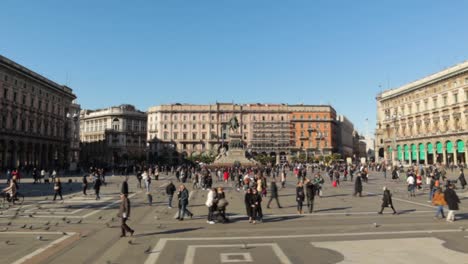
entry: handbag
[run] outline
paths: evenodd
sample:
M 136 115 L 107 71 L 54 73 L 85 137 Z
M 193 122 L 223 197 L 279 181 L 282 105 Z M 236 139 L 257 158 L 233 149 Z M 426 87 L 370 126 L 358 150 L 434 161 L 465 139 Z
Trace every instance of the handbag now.
M 332 183 L 333 188 L 334 187 L 337 187 L 337 182 L 335 179 Z

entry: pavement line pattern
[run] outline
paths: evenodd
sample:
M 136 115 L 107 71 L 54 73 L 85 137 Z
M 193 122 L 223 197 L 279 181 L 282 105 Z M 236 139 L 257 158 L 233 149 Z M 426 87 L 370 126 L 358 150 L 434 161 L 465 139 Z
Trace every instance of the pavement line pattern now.
M 392 200 L 395 200 L 408 203 L 421 206 L 431 208 L 437 208 L 431 205 L 415 202 L 410 201 L 403 199 L 392 197 Z M 378 195 L 375 193 L 367 192 L 367 194 L 374 195 Z
M 338 263 L 341 264 L 366 263 L 380 263 L 390 259 L 392 263 L 409 264 L 414 263 L 414 258 L 420 262 L 428 264 L 433 264 L 444 263 L 448 261 L 451 263 L 467 263 L 468 254 L 454 251 L 443 246 L 445 241 L 432 237 L 425 237 L 422 238 L 381 239 L 352 241 L 314 242 L 309 243 L 314 247 L 332 250 L 338 252 L 344 256 L 344 260 Z M 420 251 L 414 249 L 414 245 L 424 245 L 424 250 Z M 366 253 L 363 255 L 363 249 L 366 249 Z M 408 256 L 412 256 L 411 260 Z
M 184 262 L 184 264 L 194 264 L 195 256 L 196 249 L 201 248 L 235 248 L 235 247 L 239 248 L 243 246 L 242 244 L 232 244 L 230 245 L 192 245 L 188 246 L 187 251 Z M 271 247 L 273 251 L 278 258 L 282 264 L 292 264 L 292 263 L 279 246 L 275 243 L 265 243 L 261 244 L 248 244 L 248 246 L 261 247 Z
M 305 238 L 330 237 L 350 237 L 354 236 L 385 235 L 395 235 L 418 234 L 448 233 L 462 232 L 460 229 L 439 229 L 441 230 L 405 231 L 383 232 L 339 233 L 320 234 L 298 235 L 269 236 L 235 237 L 209 237 L 187 238 L 161 238 L 152 250 L 144 264 L 156 264 L 158 260 L 161 253 L 166 245 L 168 241 L 201 241 L 226 240 L 242 240 L 265 239 L 272 239 Z
M 280 217 L 294 217 L 292 216 L 307 217 L 321 216 L 340 215 L 376 215 L 379 213 L 376 211 L 371 211 L 367 212 L 354 212 L 334 213 L 320 213 L 304 214 L 300 215 L 296 214 L 272 214 L 264 215 L 263 219 L 268 219 Z M 415 211 L 411 212 L 408 212 L 407 214 L 411 213 L 412 214 L 417 214 L 434 213 L 434 211 Z M 228 215 L 228 217 L 234 219 L 243 218 L 247 218 L 247 215 Z
M 77 233 L 67 233 L 67 234 L 60 238 L 50 243 L 46 246 L 40 248 L 33 252 L 14 262 L 11 264 L 21 264 L 26 262 L 32 258 L 40 254 L 54 246 L 61 243 L 62 242 L 76 234 Z M 25 232 L 23 233 L 30 234 L 53 234 L 58 232 L 51 232 L 47 233 L 41 232 Z M 14 232 L 17 233 L 19 232 Z M 61 234 L 63 233 L 58 233 Z

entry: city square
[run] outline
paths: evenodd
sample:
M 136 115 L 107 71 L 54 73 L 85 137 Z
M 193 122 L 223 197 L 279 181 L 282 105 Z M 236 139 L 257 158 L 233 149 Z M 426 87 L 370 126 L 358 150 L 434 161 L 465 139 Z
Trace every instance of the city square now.
M 429 264 L 468 263 L 468 191 L 466 177 L 468 154 L 468 75 L 466 19 L 461 12 L 468 4 L 433 1 L 290 1 L 140 1 L 129 2 L 74 0 L 64 2 L 50 1 L 3 1 L 0 6 L 0 106 L 0 264 L 52 264 L 71 263 L 126 264 L 322 263 L 327 264 Z

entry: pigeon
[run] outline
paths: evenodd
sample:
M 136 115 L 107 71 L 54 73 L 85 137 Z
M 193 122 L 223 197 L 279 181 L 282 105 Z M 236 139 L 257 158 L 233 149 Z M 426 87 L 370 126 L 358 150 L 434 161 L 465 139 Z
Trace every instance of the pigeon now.
M 62 221 L 66 221 L 67 220 L 65 216 L 64 218 L 63 216 Z
M 102 218 L 102 216 L 99 216 L 98 219 L 101 220 Z
M 25 224 L 21 226 L 22 229 L 26 228 L 26 224 Z
M 129 240 L 128 243 L 130 245 L 134 245 L 133 241 L 131 240 Z
M 82 219 L 81 219 L 77 221 L 77 224 L 81 224 L 82 223 Z
M 50 227 L 48 226 L 43 229 L 46 231 L 50 230 Z
M 62 235 L 69 235 L 65 232 L 62 232 Z
M 5 243 L 6 245 L 10 245 L 10 241 L 8 240 L 6 240 Z
M 146 250 L 143 252 L 146 254 L 150 254 L 151 252 L 151 246 L 148 246 Z
M 59 225 L 58 221 L 55 225 L 56 226 L 58 226 Z
M 33 225 L 30 225 L 29 228 L 31 231 L 33 229 Z
M 33 215 L 31 214 L 28 215 L 29 218 L 33 218 Z
M 42 241 L 42 236 L 37 236 L 36 238 L 37 240 Z
M 108 223 L 106 223 L 107 228 L 111 228 L 111 225 Z
M 46 226 L 50 225 L 50 221 L 49 221 L 44 224 Z
M 69 220 L 67 220 L 66 223 L 69 224 L 72 222 Z

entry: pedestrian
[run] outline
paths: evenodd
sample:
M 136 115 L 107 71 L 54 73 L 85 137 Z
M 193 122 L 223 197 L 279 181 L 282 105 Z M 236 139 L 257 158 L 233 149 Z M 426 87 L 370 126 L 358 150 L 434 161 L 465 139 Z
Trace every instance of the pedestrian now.
M 138 171 L 136 175 L 136 176 L 138 183 L 138 188 L 140 189 L 142 188 L 141 183 L 142 179 L 142 175 L 141 171 Z
M 38 182 L 38 178 L 39 176 L 36 168 L 34 166 L 32 174 L 34 180 L 33 184 L 36 184 Z
M 270 184 L 270 198 L 267 204 L 267 207 L 269 210 L 270 206 L 270 205 L 273 199 L 275 199 L 277 204 L 278 208 L 282 208 L 279 202 L 278 195 L 278 188 L 276 183 L 274 179 Z
M 443 193 L 441 188 L 437 188 L 433 196 L 432 200 L 432 204 L 437 207 L 436 213 L 434 218 L 437 219 L 439 219 L 439 213 L 441 216 L 443 220 L 445 218 L 444 213 L 444 206 L 448 205 L 447 204 L 447 202 L 445 200 L 444 193 Z
M 121 194 L 120 197 L 121 197 L 121 201 L 120 208 L 118 216 L 119 217 L 121 218 L 121 236 L 119 237 L 124 237 L 126 236 L 126 232 L 129 232 L 132 237 L 135 231 L 129 227 L 126 223 L 128 220 L 130 216 L 130 209 L 131 207 L 130 202 L 126 194 Z
M 87 175 L 84 175 L 82 178 L 82 189 L 83 195 L 87 196 L 85 195 L 87 195 L 87 191 L 88 185 Z
M 453 184 L 449 184 L 448 188 L 445 190 L 444 195 L 445 200 L 447 203 L 449 210 L 447 217 L 447 221 L 450 222 L 454 222 L 455 220 L 455 211 L 459 211 L 459 206 L 460 200 L 456 193 L 454 189 L 454 185 Z
M 57 200 L 56 199 L 57 195 L 59 195 L 61 200 L 63 200 L 62 193 L 62 187 L 61 183 L 60 178 L 55 178 L 54 187 L 55 194 L 54 195 L 53 201 Z
M 207 199 L 205 204 L 208 208 L 208 212 L 207 221 L 208 224 L 215 224 L 214 219 L 214 213 L 216 209 L 216 203 L 215 201 L 217 192 L 216 188 L 212 188 L 208 193 L 207 195 Z
M 172 181 L 171 180 L 169 184 L 166 188 L 166 193 L 168 197 L 168 208 L 171 209 L 172 209 L 172 204 L 173 196 L 176 190 L 176 188 Z
M 128 196 L 129 192 L 128 180 L 128 176 L 125 176 L 123 183 L 122 181 L 121 189 L 121 193 Z
M 358 193 L 360 198 L 361 196 L 362 198 L 362 194 L 363 188 L 361 175 L 359 172 L 355 180 L 354 193 L 354 195 L 355 197 Z
M 221 219 L 217 221 L 221 221 L 223 224 L 229 222 L 226 216 L 226 209 L 229 203 L 227 202 L 223 187 L 218 187 L 217 191 L 216 208 L 216 209 L 218 213 L 218 220 L 219 218 Z
M 223 174 L 223 178 L 225 183 L 227 183 L 229 178 L 229 171 L 226 169 Z
M 102 183 L 100 177 L 97 177 L 94 182 L 94 187 L 93 187 L 95 191 L 96 199 L 96 200 L 100 200 L 100 190 Z
M 462 189 L 465 189 L 465 187 L 467 184 L 464 174 L 463 168 L 460 169 L 460 174 L 458 178 L 459 182 L 460 180 L 460 184 L 462 187 Z
M 310 179 L 306 179 L 306 185 L 305 185 L 307 201 L 307 206 L 310 214 L 313 212 L 315 195 L 316 193 L 316 188 L 314 184 L 312 183 Z
M 252 189 L 248 188 L 245 193 L 244 199 L 244 203 L 245 203 L 247 217 L 249 218 L 249 223 L 252 223 L 253 218 L 252 209 L 253 211 L 252 202 L 253 201 L 252 194 Z
M 251 212 L 252 216 L 251 216 L 253 225 L 254 224 L 256 224 L 257 218 L 259 221 L 261 213 L 260 211 L 259 213 L 261 201 L 261 196 L 262 195 L 258 194 L 257 189 L 253 188 L 252 189 L 252 194 L 250 195 L 250 199 L 249 204 L 251 207 Z
M 415 179 L 413 174 L 409 174 L 411 175 L 408 175 L 407 181 L 408 197 L 415 197 Z
M 151 178 L 147 171 L 145 170 L 142 175 L 142 179 L 144 183 L 146 188 L 146 192 L 149 193 L 150 191 Z
M 178 194 L 179 206 L 179 213 L 177 218 L 176 219 L 180 221 L 183 221 L 186 213 L 191 219 L 193 216 L 193 214 L 187 209 L 189 201 L 189 193 L 187 189 L 186 190 L 185 185 L 180 185 Z
M 283 169 L 281 172 L 281 187 L 284 188 L 285 188 L 286 182 L 286 177 L 287 175 L 285 170 Z
M 57 173 L 56 170 L 53 170 L 52 173 L 52 183 L 55 183 L 57 177 Z
M 44 173 L 44 183 L 50 184 L 49 183 L 51 182 L 49 180 L 50 174 L 48 170 L 45 170 Z
M 393 211 L 393 214 L 397 214 L 396 210 L 394 208 L 392 200 L 392 196 L 390 190 L 387 189 L 387 187 L 383 187 L 383 192 L 384 190 L 382 201 L 381 210 L 377 213 L 379 214 L 383 214 L 383 212 L 386 207 L 390 207 Z
M 255 189 L 254 188 L 253 195 L 254 197 L 255 195 L 255 200 L 256 204 L 255 211 L 256 214 L 255 219 L 257 219 L 258 222 L 263 222 L 263 215 L 262 204 L 261 204 L 263 200 L 262 198 L 262 194 L 260 193 Z
M 303 203 L 305 198 L 303 184 L 301 181 L 299 181 L 296 188 L 296 196 L 297 208 L 298 214 L 302 214 L 303 212 Z

